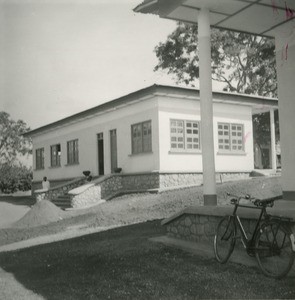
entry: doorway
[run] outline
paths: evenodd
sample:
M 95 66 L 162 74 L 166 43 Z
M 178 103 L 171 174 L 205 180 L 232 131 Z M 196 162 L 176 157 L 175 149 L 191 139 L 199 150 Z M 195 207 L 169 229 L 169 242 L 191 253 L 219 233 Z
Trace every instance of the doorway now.
M 103 133 L 98 133 L 100 134 L 97 134 L 98 154 L 98 175 L 100 176 L 104 175 L 104 148 Z
M 116 168 L 118 167 L 117 162 L 117 138 L 116 129 L 112 130 L 110 130 L 110 142 L 111 160 L 111 172 L 114 173 Z

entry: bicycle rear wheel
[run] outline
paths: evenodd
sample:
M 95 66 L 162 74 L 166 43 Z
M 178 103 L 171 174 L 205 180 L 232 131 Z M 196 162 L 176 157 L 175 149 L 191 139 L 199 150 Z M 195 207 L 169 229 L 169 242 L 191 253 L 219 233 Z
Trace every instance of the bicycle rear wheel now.
M 292 243 L 290 237 L 291 232 L 286 228 L 280 222 L 272 221 L 267 223 L 263 224 L 255 240 L 255 255 L 257 259 L 259 265 L 262 271 L 266 276 L 279 279 L 287 275 L 291 268 L 293 264 L 294 260 L 294 253 L 292 249 Z
M 226 263 L 228 260 L 233 251 L 235 244 L 236 229 L 234 219 L 234 217 L 230 216 L 226 216 L 219 222 L 214 239 L 214 248 L 215 256 L 218 262 L 221 263 Z

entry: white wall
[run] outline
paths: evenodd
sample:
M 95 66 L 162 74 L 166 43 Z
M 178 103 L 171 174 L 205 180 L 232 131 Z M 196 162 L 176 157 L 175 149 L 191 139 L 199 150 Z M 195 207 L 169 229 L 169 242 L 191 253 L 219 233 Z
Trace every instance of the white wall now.
M 251 107 L 239 105 L 235 105 L 223 103 L 214 103 L 213 109 L 214 117 L 214 130 L 215 156 L 216 172 L 248 172 L 254 169 L 253 144 L 252 120 Z M 170 151 L 170 119 L 193 120 L 200 121 L 200 103 L 193 100 L 161 97 L 159 100 L 159 124 L 160 152 L 160 171 L 202 172 L 202 162 L 201 151 L 198 153 L 174 153 Z M 239 123 L 244 124 L 245 150 L 242 155 L 232 154 L 222 154 L 217 151 L 218 140 L 217 123 L 222 122 Z
M 193 121 L 195 120 L 200 121 L 200 111 L 199 102 L 196 102 L 195 100 L 160 97 L 159 100 L 159 122 L 160 164 L 160 171 L 176 171 L 184 172 L 182 171 L 202 172 L 202 162 L 201 151 L 197 154 L 189 153 L 172 153 L 170 147 L 170 119 L 192 120 Z
M 251 107 L 247 106 L 226 104 L 214 103 L 213 107 L 214 121 L 214 131 L 215 157 L 216 171 L 219 172 L 251 172 L 254 168 L 254 162 L 253 139 L 252 114 Z M 218 122 L 225 122 L 243 124 L 244 126 L 244 154 L 235 154 L 234 153 L 228 154 L 221 153 L 218 150 Z
M 103 132 L 104 138 L 104 146 L 105 174 L 109 174 L 111 169 L 110 164 L 110 135 L 109 131 L 113 129 L 117 129 L 118 167 L 122 168 L 123 172 L 128 173 L 157 170 L 159 168 L 157 155 L 158 153 L 158 136 L 157 131 L 158 117 L 155 98 L 150 100 L 136 103 L 131 106 L 124 107 L 96 117 L 66 126 L 39 136 L 33 137 L 34 153 L 36 149 L 45 147 L 45 170 L 36 170 L 36 163 L 34 157 L 34 181 L 41 180 L 45 175 L 50 179 L 74 178 L 82 175 L 83 170 L 90 170 L 93 175 L 98 175 L 98 157 L 97 134 Z M 131 125 L 140 122 L 148 120 L 152 120 L 152 153 L 135 155 L 131 155 Z M 67 166 L 67 140 L 79 139 L 79 164 L 75 165 Z M 55 168 L 50 168 L 50 146 L 61 143 L 61 167 Z
M 93 176 L 98 175 L 98 157 L 97 134 L 102 132 L 104 136 L 104 168 L 105 174 L 110 174 L 111 170 L 110 161 L 110 130 L 117 129 L 118 167 L 122 167 L 123 173 L 130 173 L 156 171 L 187 172 L 202 172 L 202 162 L 201 151 L 197 153 L 170 153 L 170 119 L 195 120 L 200 121 L 200 111 L 199 102 L 191 99 L 184 99 L 162 96 L 154 97 L 99 115 L 74 123 L 59 128 L 41 135 L 33 137 L 34 153 L 37 148 L 45 147 L 45 170 L 36 170 L 34 157 L 34 181 L 39 181 L 46 175 L 50 180 L 57 179 L 67 179 L 82 176 L 83 170 L 90 170 Z M 250 171 L 254 169 L 251 107 L 221 103 L 214 103 L 214 135 L 215 145 L 218 145 L 217 126 L 218 122 L 244 123 L 244 133 L 246 138 L 244 155 L 229 155 L 219 154 L 216 146 L 215 152 L 216 168 L 217 172 L 241 172 Z M 152 120 L 152 153 L 131 155 L 131 124 Z M 79 143 L 79 164 L 67 166 L 67 141 L 78 139 Z M 61 166 L 56 168 L 50 168 L 50 145 L 61 144 Z

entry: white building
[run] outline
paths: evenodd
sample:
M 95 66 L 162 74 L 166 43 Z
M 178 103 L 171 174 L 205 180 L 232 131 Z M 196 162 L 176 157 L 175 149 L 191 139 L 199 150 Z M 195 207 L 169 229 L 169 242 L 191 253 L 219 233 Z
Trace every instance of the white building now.
M 83 176 L 83 171 L 89 170 L 93 177 L 114 173 L 117 168 L 121 168 L 121 174 L 125 175 L 148 174 L 159 174 L 170 174 L 179 175 L 176 185 L 184 185 L 197 182 L 190 178 L 202 173 L 202 146 L 200 138 L 206 132 L 201 132 L 200 125 L 200 100 L 199 91 L 193 89 L 158 85 L 154 85 L 50 124 L 28 132 L 26 136 L 32 137 L 33 143 L 33 149 L 34 189 L 39 188 L 43 177 L 46 176 L 50 181 L 52 186 Z M 266 111 L 277 107 L 277 100 L 273 99 L 218 92 L 213 94 L 214 134 L 216 172 L 224 174 L 243 174 L 247 176 L 254 168 L 253 138 L 252 127 L 252 113 Z M 150 187 L 158 188 L 159 180 L 155 184 Z M 164 186 L 174 184 L 161 181 Z

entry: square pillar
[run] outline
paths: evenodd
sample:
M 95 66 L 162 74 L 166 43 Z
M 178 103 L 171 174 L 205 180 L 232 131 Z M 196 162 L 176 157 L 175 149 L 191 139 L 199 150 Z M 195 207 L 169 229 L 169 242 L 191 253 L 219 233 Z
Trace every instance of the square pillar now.
M 283 200 L 289 200 L 295 203 L 295 31 L 291 32 L 286 28 L 282 27 L 276 36 L 276 59 L 277 67 L 279 110 L 280 136 L 282 168 L 282 178 Z
M 214 141 L 213 134 L 213 113 L 212 90 L 211 52 L 211 35 L 209 15 L 209 10 L 205 8 L 202 8 L 199 13 L 198 18 L 198 33 L 199 55 L 199 64 L 200 74 L 199 78 L 200 82 L 200 102 L 201 124 L 201 140 L 202 154 L 203 176 L 203 183 L 204 205 L 217 205 L 215 169 Z
M 277 169 L 276 154 L 276 144 L 275 129 L 275 125 L 274 110 L 272 107 L 270 110 L 270 122 L 271 140 L 271 166 L 274 171 L 278 170 Z

